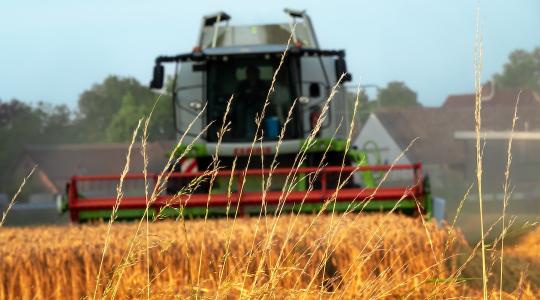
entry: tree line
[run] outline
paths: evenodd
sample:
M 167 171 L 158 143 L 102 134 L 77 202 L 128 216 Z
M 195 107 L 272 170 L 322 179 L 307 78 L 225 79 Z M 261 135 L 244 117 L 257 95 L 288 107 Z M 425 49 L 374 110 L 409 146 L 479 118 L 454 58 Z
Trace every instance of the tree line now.
M 28 144 L 50 145 L 68 143 L 108 143 L 128 141 L 139 119 L 148 115 L 156 103 L 149 129 L 149 140 L 166 139 L 171 139 L 175 136 L 173 123 L 171 99 L 169 95 L 161 95 L 157 102 L 159 95 L 140 83 L 136 79 L 113 76 L 109 76 L 103 82 L 94 85 L 80 95 L 76 109 L 70 109 L 65 105 L 54 105 L 42 102 L 33 105 L 17 99 L 6 101 L 0 100 L 0 140 L 2 145 L 0 149 L 0 192 L 13 192 L 18 183 L 9 170 L 14 170 L 19 162 L 25 154 L 24 147 Z
M 508 60 L 504 65 L 502 72 L 493 75 L 492 79 L 495 84 L 496 90 L 515 89 L 523 88 L 530 89 L 540 96 L 540 47 L 537 47 L 531 51 L 521 50 L 515 50 L 509 55 Z M 370 113 L 379 109 L 390 108 L 395 108 L 418 107 L 423 106 L 418 101 L 416 92 L 409 88 L 404 82 L 398 81 L 391 81 L 384 87 L 379 88 L 376 97 L 371 100 L 363 89 L 359 96 L 361 110 L 360 113 L 361 120 L 365 120 Z M 350 102 L 356 101 L 356 93 L 349 91 L 347 97 Z

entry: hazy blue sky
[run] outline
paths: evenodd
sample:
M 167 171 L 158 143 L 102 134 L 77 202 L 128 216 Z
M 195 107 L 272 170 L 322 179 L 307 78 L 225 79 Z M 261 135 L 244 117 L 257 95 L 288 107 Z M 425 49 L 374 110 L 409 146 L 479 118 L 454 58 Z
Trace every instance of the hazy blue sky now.
M 281 10 L 285 7 L 307 9 L 313 20 L 322 48 L 346 48 L 349 68 L 355 80 L 381 85 L 393 80 L 401 80 L 418 93 L 420 101 L 426 105 L 440 105 L 448 94 L 470 92 L 473 88 L 473 49 L 477 1 L 465 0 L 435 1 L 431 0 L 385 1 L 208 1 L 178 1 L 160 0 L 148 1 L 126 0 L 109 1 L 105 0 L 84 1 L 64 0 L 48 1 L 0 0 L 0 99 L 7 100 L 13 97 L 32 102 L 40 100 L 74 106 L 80 93 L 109 74 L 135 77 L 145 84 L 149 81 L 154 58 L 160 54 L 174 54 L 191 50 L 195 43 L 201 15 L 223 10 L 231 14 L 233 23 L 244 24 L 287 21 Z M 484 64 L 484 80 L 500 70 L 510 52 L 518 47 L 529 50 L 540 45 L 540 0 L 509 1 L 503 0 L 479 1 L 485 51 Z

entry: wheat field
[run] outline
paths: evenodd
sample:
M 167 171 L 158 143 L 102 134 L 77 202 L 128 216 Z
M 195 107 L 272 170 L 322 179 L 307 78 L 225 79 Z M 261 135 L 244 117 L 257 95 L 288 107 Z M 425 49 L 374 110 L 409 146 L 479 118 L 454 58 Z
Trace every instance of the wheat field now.
M 355 222 L 355 215 L 343 218 L 321 217 L 312 224 L 313 216 L 284 216 L 260 221 L 257 227 L 257 219 L 237 219 L 233 229 L 233 220 L 201 220 L 181 222 L 159 222 L 150 225 L 150 256 L 151 296 L 157 299 L 177 297 L 226 298 L 244 296 L 248 298 L 283 298 L 334 296 L 347 298 L 401 296 L 409 294 L 428 295 L 437 287 L 441 293 L 449 295 L 459 293 L 460 287 L 456 284 L 437 284 L 435 279 L 449 277 L 453 261 L 444 261 L 442 253 L 451 236 L 428 223 L 429 238 L 418 220 L 393 215 L 379 216 L 369 215 Z M 12 229 L 6 228 L 0 231 L 0 238 L 5 246 L 0 248 L 1 262 L 0 299 L 77 299 L 92 296 L 106 229 L 106 225 L 83 225 L 79 226 Z M 135 239 L 133 256 L 122 261 L 135 229 L 135 224 L 115 224 L 112 229 L 110 247 L 104 263 L 104 273 L 97 297 L 124 299 L 146 296 L 146 238 L 140 235 Z
M 315 299 L 396 299 L 407 298 L 418 299 L 481 296 L 481 290 L 462 280 L 461 267 L 467 257 L 458 254 L 468 249 L 459 232 L 437 227 L 435 223 L 393 214 L 377 215 L 351 215 L 293 216 L 184 221 L 163 221 L 150 224 L 148 241 L 145 234 L 136 234 L 136 223 L 117 223 L 112 226 L 110 234 L 111 239 L 103 263 L 102 275 L 96 289 L 96 279 L 107 231 L 107 224 L 74 225 L 66 227 L 4 228 L 0 231 L 0 299 L 146 299 L 148 295 L 153 299 Z M 505 294 L 505 298 L 534 297 L 534 291 L 526 284 L 510 294 Z

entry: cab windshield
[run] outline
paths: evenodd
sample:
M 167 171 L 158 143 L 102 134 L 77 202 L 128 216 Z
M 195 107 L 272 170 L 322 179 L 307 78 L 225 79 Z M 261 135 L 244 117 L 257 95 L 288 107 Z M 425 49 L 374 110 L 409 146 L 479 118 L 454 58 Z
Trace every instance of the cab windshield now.
M 257 116 L 261 114 L 272 80 L 273 75 L 279 63 L 279 56 L 275 59 L 265 58 L 224 58 L 208 61 L 207 84 L 208 124 L 212 123 L 208 129 L 207 141 L 217 141 L 219 131 L 222 125 L 223 116 L 226 110 L 228 100 L 234 94 L 227 120 L 231 123 L 231 130 L 223 136 L 223 142 L 249 142 L 253 140 L 257 126 L 255 121 Z M 289 64 L 284 62 L 277 76 L 273 92 L 269 99 L 269 105 L 266 110 L 261 126 L 264 141 L 277 140 L 293 102 L 298 95 Z M 295 111 L 293 111 L 291 120 L 287 126 L 284 139 L 293 139 L 298 137 L 300 130 Z

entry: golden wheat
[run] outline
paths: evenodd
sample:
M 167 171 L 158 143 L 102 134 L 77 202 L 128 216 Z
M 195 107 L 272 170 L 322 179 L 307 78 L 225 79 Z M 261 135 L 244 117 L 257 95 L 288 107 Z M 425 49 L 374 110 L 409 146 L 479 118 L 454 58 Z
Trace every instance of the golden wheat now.
M 454 283 L 443 283 L 452 272 L 453 257 L 438 263 L 431 254 L 431 247 L 420 220 L 390 214 L 363 216 L 355 221 L 353 217 L 344 217 L 333 238 L 326 239 L 319 234 L 330 226 L 330 217 L 322 216 L 310 227 L 313 216 L 301 216 L 286 244 L 283 244 L 292 216 L 281 216 L 275 230 L 270 251 L 263 255 L 266 229 L 259 229 L 253 259 L 247 264 L 246 256 L 251 250 L 251 242 L 255 232 L 255 219 L 244 218 L 236 220 L 235 232 L 226 256 L 227 235 L 223 234 L 232 223 L 226 220 L 187 221 L 187 241 L 180 222 L 167 221 L 150 224 L 150 273 L 153 298 L 191 297 L 211 298 L 219 291 L 220 298 L 234 298 L 242 292 L 246 298 L 283 298 L 311 297 L 372 298 L 429 295 L 435 285 L 445 285 L 438 296 L 462 295 L 464 287 Z M 5 228 L 0 232 L 0 240 L 4 243 L 0 250 L 0 299 L 78 299 L 91 296 L 94 290 L 102 252 L 102 238 L 109 227 L 105 224 L 91 224 L 65 227 Z M 116 295 L 118 299 L 146 297 L 147 284 L 146 239 L 136 247 Z M 115 267 L 120 263 L 135 230 L 135 224 L 117 224 L 112 227 L 109 249 L 104 259 L 101 286 L 106 286 Z M 457 233 L 438 228 L 432 223 L 428 223 L 433 246 L 442 253 L 449 238 L 455 240 Z M 199 275 L 198 264 L 189 264 L 188 259 L 201 262 L 199 286 L 190 285 Z M 324 255 L 321 245 L 330 245 L 336 249 L 329 255 Z M 381 227 L 385 230 L 373 239 L 371 234 Z M 206 227 L 206 234 L 201 242 L 202 227 Z M 259 262 L 265 256 L 263 268 L 258 268 Z M 449 250 L 454 253 L 457 249 L 456 242 Z M 251 285 L 253 277 L 258 277 L 255 287 Z M 277 260 L 284 247 L 284 258 Z M 312 280 L 317 284 L 306 289 Z M 321 265 L 325 266 L 323 275 L 320 271 Z M 218 281 L 221 271 L 223 279 Z M 247 278 L 243 278 L 247 268 Z

